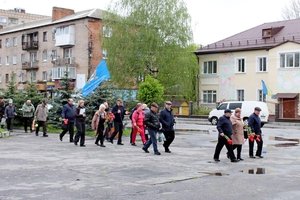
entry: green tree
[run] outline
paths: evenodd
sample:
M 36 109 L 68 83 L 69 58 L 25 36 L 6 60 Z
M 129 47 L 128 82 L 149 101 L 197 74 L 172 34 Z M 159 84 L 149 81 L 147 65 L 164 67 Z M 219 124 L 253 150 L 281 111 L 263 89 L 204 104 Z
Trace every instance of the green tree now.
M 163 101 L 164 88 L 157 79 L 154 78 L 148 75 L 145 80 L 144 82 L 140 83 L 138 93 L 138 100 L 147 104 L 149 104 L 153 102 L 160 103 Z
M 191 75 L 197 65 L 196 58 L 193 52 L 196 48 L 192 50 L 190 45 L 192 38 L 192 33 L 190 23 L 190 18 L 185 4 L 183 0 L 119 0 L 117 3 L 113 4 L 104 17 L 104 25 L 105 23 L 103 48 L 107 50 L 108 56 L 108 64 L 112 77 L 113 82 L 123 87 L 130 87 L 141 81 L 147 74 L 157 78 L 165 87 L 168 94 L 185 96 L 190 98 L 194 95 L 187 91 L 193 81 Z
M 16 73 L 12 72 L 10 75 L 10 79 L 7 85 L 7 90 L 5 92 L 5 98 L 10 99 L 14 99 L 14 98 L 18 91 L 17 88 L 16 77 Z

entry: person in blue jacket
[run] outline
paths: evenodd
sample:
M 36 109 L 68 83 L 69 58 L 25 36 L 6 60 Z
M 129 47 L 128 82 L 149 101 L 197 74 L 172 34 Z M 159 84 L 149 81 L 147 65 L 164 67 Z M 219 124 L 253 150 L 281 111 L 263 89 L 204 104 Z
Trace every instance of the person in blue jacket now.
M 214 159 L 216 162 L 220 162 L 219 157 L 221 151 L 224 145 L 225 145 L 228 151 L 228 155 L 232 163 L 233 162 L 238 162 L 233 151 L 233 147 L 232 144 L 229 144 L 226 138 L 231 139 L 231 136 L 233 132 L 233 129 L 232 124 L 230 118 L 232 112 L 229 108 L 224 111 L 224 115 L 219 118 L 217 125 L 217 129 L 219 133 L 218 139 L 218 143 L 217 143 L 214 155 Z
M 74 127 L 76 116 L 76 107 L 74 106 L 74 102 L 72 98 L 68 99 L 68 103 L 63 106 L 62 116 L 63 120 L 63 130 L 61 134 L 60 133 L 59 138 L 62 142 L 64 135 L 68 132 L 69 132 L 70 138 L 70 143 L 73 143 L 74 141 Z
M 254 140 L 256 141 L 257 145 L 256 157 L 253 155 L 254 141 L 250 141 L 249 139 L 249 157 L 252 158 L 257 158 L 255 157 L 262 158 L 263 158 L 262 153 L 263 141 L 262 136 L 261 125 L 261 121 L 259 115 L 261 111 L 261 108 L 255 106 L 254 113 L 250 115 L 248 121 L 248 125 L 251 129 L 252 133 L 255 133 Z

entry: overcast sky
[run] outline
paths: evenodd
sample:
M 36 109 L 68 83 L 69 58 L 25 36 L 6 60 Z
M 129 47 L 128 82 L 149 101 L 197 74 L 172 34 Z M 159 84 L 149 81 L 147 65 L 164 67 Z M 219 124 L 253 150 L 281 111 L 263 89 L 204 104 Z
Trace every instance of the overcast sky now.
M 282 9 L 289 4 L 290 0 L 209 0 L 185 0 L 190 14 L 192 18 L 192 25 L 194 37 L 194 42 L 197 44 L 209 44 L 263 23 L 282 20 Z M 29 13 L 33 13 L 47 15 L 51 16 L 52 7 L 56 6 L 74 9 L 76 11 L 78 11 L 95 8 L 106 9 L 111 0 L 0 0 L 0 9 L 12 9 L 16 7 L 23 8 Z

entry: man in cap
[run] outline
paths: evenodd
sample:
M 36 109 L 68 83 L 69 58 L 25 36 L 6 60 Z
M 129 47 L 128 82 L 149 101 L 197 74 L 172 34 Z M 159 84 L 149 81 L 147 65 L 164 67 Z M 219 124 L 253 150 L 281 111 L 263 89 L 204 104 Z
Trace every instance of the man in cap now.
M 234 154 L 232 144 L 229 143 L 228 138 L 230 141 L 233 131 L 232 124 L 230 120 L 230 115 L 231 117 L 232 112 L 229 108 L 224 111 L 224 115 L 220 117 L 217 124 L 217 128 L 219 133 L 218 142 L 216 146 L 214 157 L 214 160 L 217 162 L 221 161 L 219 159 L 219 157 L 220 153 L 224 145 L 225 145 L 228 151 L 229 159 L 230 157 L 231 162 L 237 162 L 237 160 Z
M 160 124 L 158 115 L 157 114 L 158 110 L 158 106 L 156 103 L 152 103 L 151 106 L 150 111 L 149 113 L 145 115 L 145 119 L 144 121 L 149 133 L 150 137 L 151 138 L 147 141 L 142 149 L 146 152 L 144 153 L 149 153 L 148 148 L 149 148 L 151 144 L 153 144 L 154 154 L 157 155 L 161 155 L 161 154 L 158 150 L 157 145 L 157 141 L 156 136 L 157 132 L 160 128 Z
M 166 153 L 171 153 L 171 150 L 170 152 L 169 147 L 173 141 L 175 137 L 175 133 L 174 128 L 175 120 L 172 111 L 172 102 L 170 101 L 166 101 L 165 104 L 165 109 L 160 112 L 160 117 L 159 119 L 162 125 L 162 132 L 163 132 L 166 139 L 166 140 L 163 145 Z
M 261 108 L 255 106 L 254 113 L 250 115 L 248 121 L 248 125 L 251 129 L 252 133 L 255 133 L 254 140 L 256 141 L 257 145 L 256 157 L 253 155 L 253 153 L 254 141 L 249 140 L 249 156 L 250 158 L 254 158 L 259 157 L 259 158 L 263 158 L 262 153 L 263 142 L 262 137 L 261 125 L 261 121 L 259 115 L 261 111 Z

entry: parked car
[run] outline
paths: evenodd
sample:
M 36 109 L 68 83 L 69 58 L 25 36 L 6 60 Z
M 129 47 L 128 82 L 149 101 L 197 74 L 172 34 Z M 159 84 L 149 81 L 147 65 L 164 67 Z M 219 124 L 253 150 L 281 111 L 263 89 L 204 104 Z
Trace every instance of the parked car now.
M 254 112 L 254 108 L 256 107 L 260 107 L 262 111 L 260 113 L 260 117 L 262 122 L 262 126 L 268 122 L 269 115 L 269 111 L 266 103 L 265 102 L 255 101 L 231 101 L 229 102 L 222 102 L 217 108 L 212 110 L 209 114 L 208 120 L 210 121 L 212 125 L 216 125 L 220 116 L 224 115 L 224 111 L 225 109 L 229 109 L 233 111 L 233 113 L 236 108 L 241 108 L 241 116 L 245 124 L 247 124 L 249 116 Z

